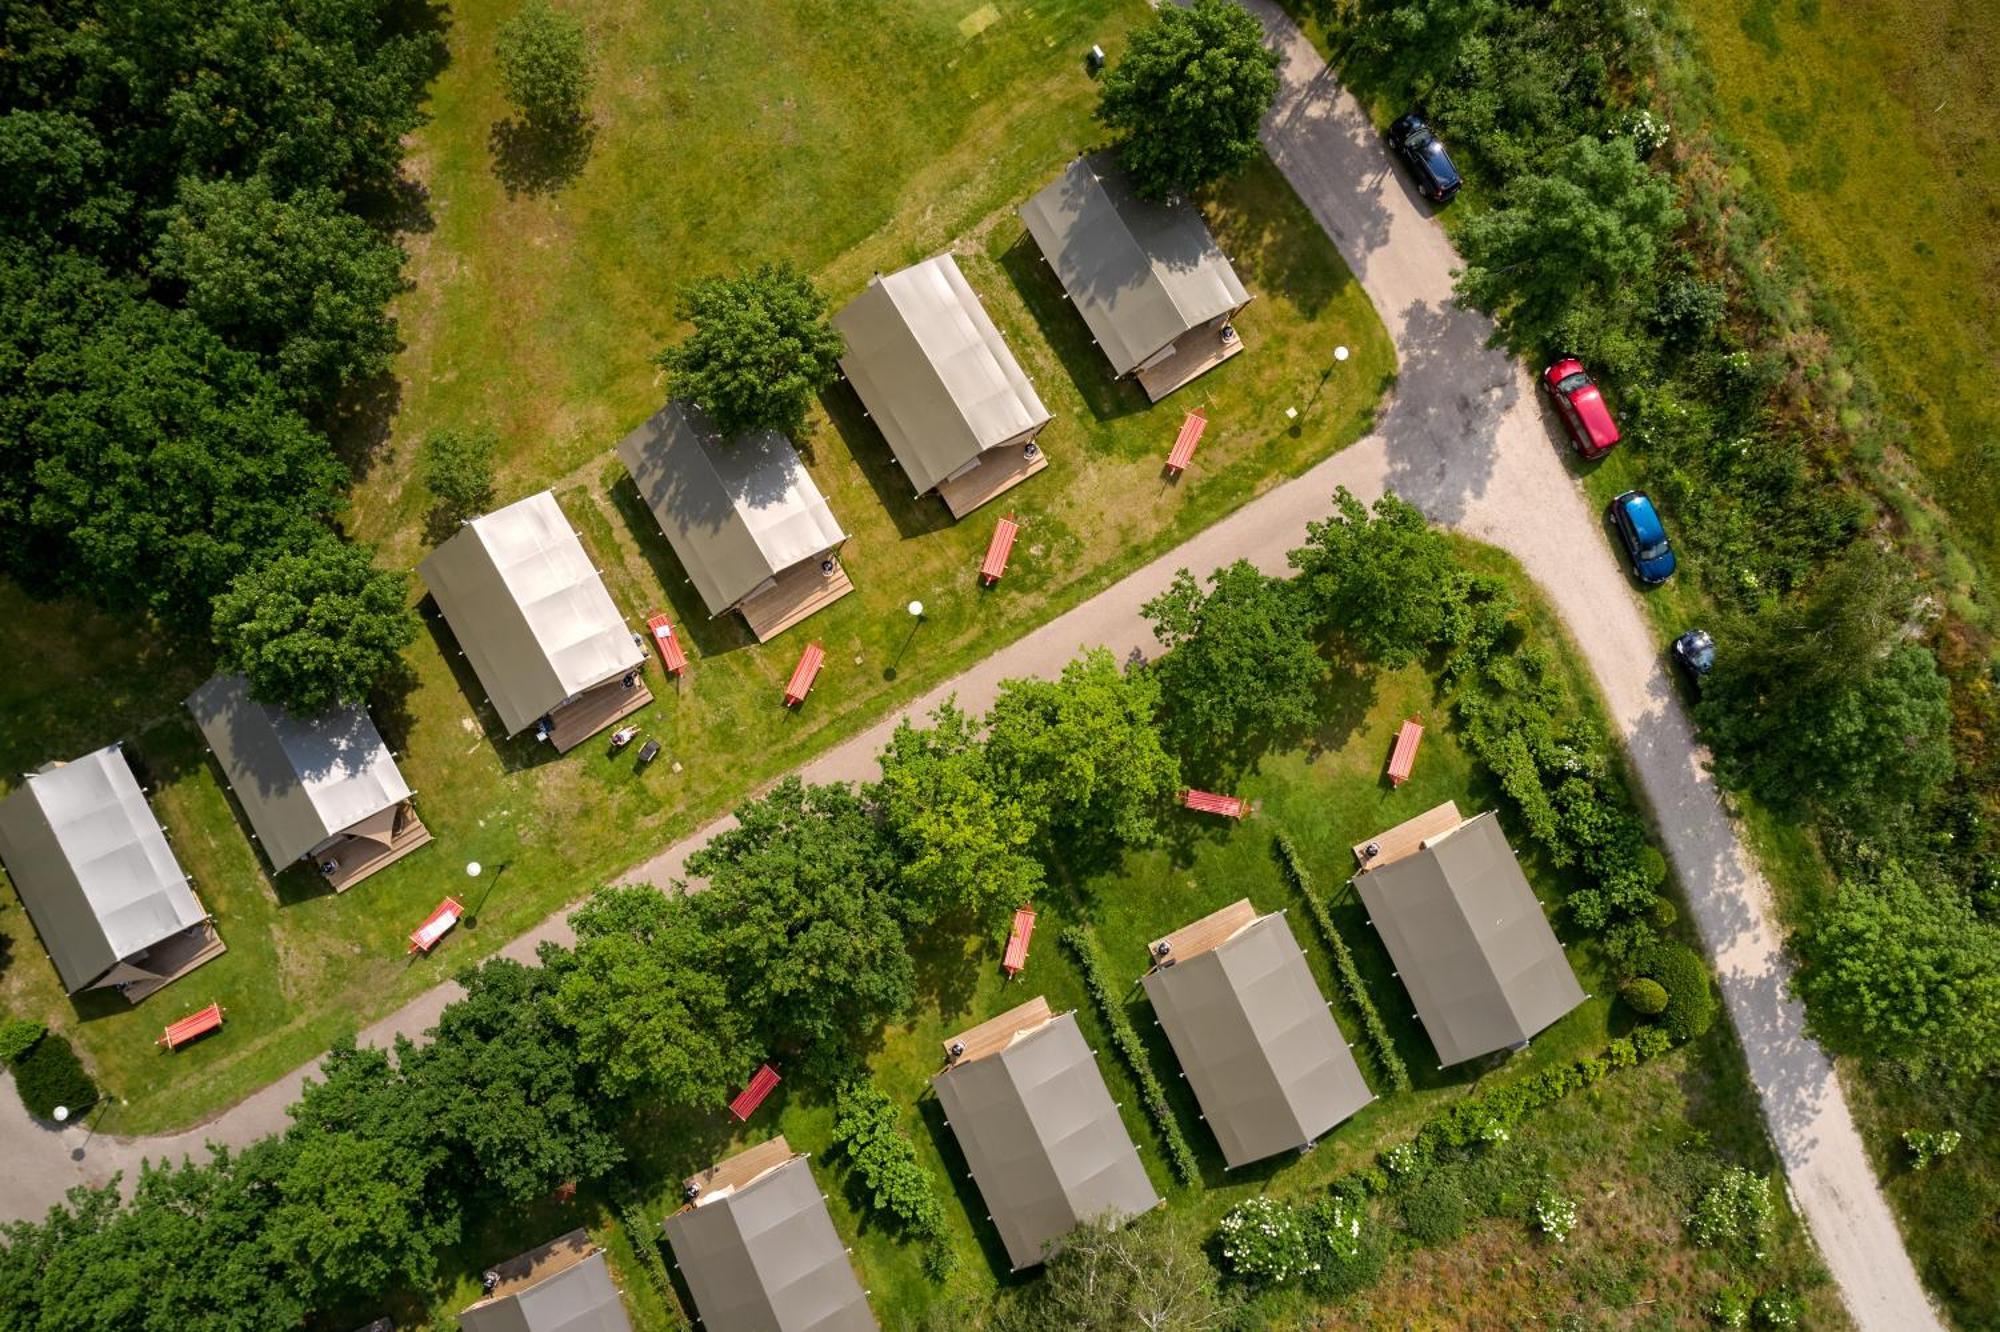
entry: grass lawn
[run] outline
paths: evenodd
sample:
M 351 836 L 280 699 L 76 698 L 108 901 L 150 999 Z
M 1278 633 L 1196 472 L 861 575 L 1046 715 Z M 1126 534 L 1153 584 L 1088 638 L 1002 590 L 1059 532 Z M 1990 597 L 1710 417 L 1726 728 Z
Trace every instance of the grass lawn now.
M 336 898 L 296 870 L 267 874 L 179 702 L 206 671 L 199 651 L 131 636 L 119 623 L 65 606 L 32 608 L 2 588 L 0 773 L 11 774 L 124 737 L 158 783 L 154 804 L 231 951 L 135 1011 L 113 996 L 68 1002 L 11 896 L 0 925 L 14 961 L 0 973 L 0 1007 L 45 1018 L 72 1037 L 118 1105 L 100 1127 L 125 1134 L 183 1127 L 225 1107 L 719 813 L 744 794 L 1069 606 L 1364 432 L 1393 373 L 1393 350 L 1358 285 L 1276 170 L 1261 160 L 1203 204 L 1255 299 L 1238 322 L 1248 351 L 1155 408 L 1134 385 L 1115 383 L 1012 211 L 1095 135 L 1081 53 L 1095 40 L 1114 52 L 1145 4 L 1090 0 L 1012 8 L 975 33 L 956 3 L 837 5 L 765 0 L 725 7 L 614 5 L 588 9 L 601 67 L 592 152 L 575 181 L 555 193 L 509 190 L 496 166 L 492 32 L 513 4 L 458 5 L 430 124 L 414 138 L 412 167 L 428 187 L 429 229 L 413 233 L 394 411 L 351 441 L 359 473 L 349 525 L 394 564 L 412 567 L 429 546 L 414 446 L 431 428 L 488 421 L 501 433 L 503 502 L 551 485 L 631 621 L 663 605 L 683 628 L 693 663 L 687 681 L 634 718 L 667 752 L 644 774 L 592 742 L 560 760 L 530 740 L 503 740 L 448 632 L 433 619 L 373 708 L 438 842 Z M 849 389 L 831 390 L 799 442 L 850 539 L 843 555 L 857 592 L 770 645 L 753 645 L 736 620 L 710 621 L 610 449 L 661 401 L 651 355 L 674 337 L 674 294 L 687 279 L 768 257 L 793 258 L 840 303 L 883 270 L 950 246 L 1052 411 L 1046 472 L 963 524 L 910 495 Z M 230 1010 L 226 1033 L 167 1060 L 151 1044 L 162 1024 L 214 999 Z M 459 894 L 477 918 L 426 959 L 406 960 L 404 936 L 447 893 Z M 1185 412 L 1201 406 L 1212 420 L 1194 468 L 1177 484 L 1162 483 L 1160 464 Z M 1008 579 L 984 593 L 973 574 L 998 513 L 1023 523 Z M 778 693 L 805 641 L 824 642 L 829 663 L 805 708 L 782 710 Z M 462 868 L 474 858 L 489 867 L 472 897 Z M 916 597 L 928 610 L 915 637 L 904 605 Z M 1354 353 L 1330 378 L 1332 347 Z

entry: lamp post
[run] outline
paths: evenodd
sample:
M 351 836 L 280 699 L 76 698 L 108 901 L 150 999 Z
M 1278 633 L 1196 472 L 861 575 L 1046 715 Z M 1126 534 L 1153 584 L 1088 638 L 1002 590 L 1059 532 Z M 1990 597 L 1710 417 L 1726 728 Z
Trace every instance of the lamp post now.
M 466 915 L 463 922 L 466 929 L 471 930 L 477 928 L 479 913 L 497 885 L 498 880 L 508 866 L 507 862 L 503 862 L 496 866 L 493 876 L 487 880 L 487 885 L 478 902 Z M 469 879 L 476 880 L 482 876 L 485 867 L 479 861 L 474 860 L 467 863 L 465 871 Z
M 59 1123 L 65 1123 L 69 1117 L 70 1111 L 66 1105 L 58 1105 L 54 1107 L 53 1114 L 55 1120 Z
M 922 601 L 913 599 L 907 605 L 906 610 L 912 618 L 911 630 L 889 666 L 884 671 L 883 676 L 885 680 L 892 681 L 897 678 L 900 660 L 907 651 L 923 621 L 925 607 Z

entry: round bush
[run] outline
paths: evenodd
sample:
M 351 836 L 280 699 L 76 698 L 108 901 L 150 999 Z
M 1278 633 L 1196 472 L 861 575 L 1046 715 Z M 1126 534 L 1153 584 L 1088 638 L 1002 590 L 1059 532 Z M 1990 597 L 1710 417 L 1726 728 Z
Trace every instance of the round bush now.
M 1291 1205 L 1266 1196 L 1257 1196 L 1240 1203 L 1225 1216 L 1219 1226 L 1222 1254 L 1232 1272 L 1253 1282 L 1284 1284 L 1308 1272 L 1313 1264 L 1312 1247 L 1302 1216 Z
M 1385 1257 L 1380 1231 L 1368 1218 L 1365 1205 L 1358 1199 L 1336 1197 L 1317 1201 L 1304 1209 L 1302 1219 L 1308 1233 L 1312 1265 L 1305 1276 L 1305 1286 L 1317 1296 L 1336 1301 L 1372 1285 L 1380 1277 Z
M 1701 958 L 1684 944 L 1664 944 L 1656 948 L 1643 971 L 1659 982 L 1669 999 L 1660 1016 L 1660 1023 L 1676 1042 L 1686 1041 L 1707 1032 L 1715 1017 L 1715 1002 L 1706 965 Z
M 1622 983 L 1619 991 L 1620 997 L 1627 1006 L 1643 1016 L 1654 1017 L 1662 1013 L 1668 1005 L 1669 997 L 1665 988 L 1657 981 L 1644 977 L 1635 977 Z
M 98 1100 L 98 1091 L 66 1039 L 53 1034 L 43 1036 L 13 1067 L 17 1089 L 29 1113 L 41 1119 L 53 1119 L 56 1106 L 67 1106 L 73 1118 Z
M 26 1019 L 13 1018 L 0 1021 L 0 1064 L 13 1064 L 23 1057 L 41 1039 L 46 1029 L 44 1024 Z
M 1466 1226 L 1468 1208 L 1467 1201 L 1455 1182 L 1444 1178 L 1437 1178 L 1420 1185 L 1404 1196 L 1401 1204 L 1405 1228 L 1414 1239 L 1423 1244 L 1435 1244 L 1456 1238 Z

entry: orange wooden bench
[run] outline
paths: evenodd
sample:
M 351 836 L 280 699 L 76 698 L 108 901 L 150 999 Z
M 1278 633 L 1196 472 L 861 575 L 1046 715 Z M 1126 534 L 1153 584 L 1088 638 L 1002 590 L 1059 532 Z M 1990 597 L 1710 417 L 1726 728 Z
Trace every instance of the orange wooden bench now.
M 809 693 L 823 664 L 825 655 L 823 647 L 819 642 L 814 642 L 807 645 L 785 690 L 784 705 L 790 707 L 800 705 Z
M 1191 462 L 1207 423 L 1206 415 L 1198 409 L 1189 413 L 1169 453 L 1166 464 L 1167 471 L 1175 476 L 1180 475 Z
M 1037 915 L 1033 909 L 1024 907 L 1016 910 L 1010 935 L 1007 943 L 1002 965 L 1010 980 L 1018 975 L 1025 965 Z
M 768 1063 L 758 1070 L 744 1090 L 731 1101 L 729 1107 L 730 1113 L 740 1121 L 745 1121 L 781 1081 L 780 1075 Z
M 1013 516 L 1007 516 L 999 520 L 980 567 L 980 575 L 985 586 L 991 587 L 1004 575 L 1018 531 L 1018 525 Z
M 655 612 L 645 621 L 666 672 L 670 678 L 678 677 L 686 668 L 687 660 L 670 621 L 664 612 Z
M 1183 802 L 1186 809 L 1240 819 L 1245 811 L 1245 803 L 1242 798 L 1190 789 L 1184 793 Z
M 175 1052 L 184 1045 L 207 1033 L 220 1029 L 224 1025 L 225 1012 L 219 1003 L 212 1003 L 206 1007 L 165 1027 L 162 1036 L 156 1040 L 156 1045 L 165 1045 L 170 1052 Z
M 446 897 L 424 922 L 411 934 L 408 952 L 427 954 L 459 921 L 463 914 L 463 907 L 455 898 Z
M 1408 780 L 1411 775 L 1424 730 L 1422 724 L 1414 717 L 1404 722 L 1398 732 L 1387 768 L 1387 777 L 1393 787 L 1398 788 Z

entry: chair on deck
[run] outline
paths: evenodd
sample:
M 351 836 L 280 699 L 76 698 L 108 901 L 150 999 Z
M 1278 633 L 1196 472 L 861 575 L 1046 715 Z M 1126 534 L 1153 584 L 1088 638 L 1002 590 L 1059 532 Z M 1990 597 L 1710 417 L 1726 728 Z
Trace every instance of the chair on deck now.
M 666 614 L 657 610 L 649 616 L 646 623 L 667 675 L 671 678 L 678 678 L 688 665 L 685 653 Z
M 1245 803 L 1242 798 L 1190 789 L 1184 793 L 1183 800 L 1185 808 L 1199 812 L 1215 814 L 1236 819 L 1242 818 L 1245 811 Z
M 1387 776 L 1392 788 L 1399 788 L 1411 777 L 1424 729 L 1419 720 L 1412 718 L 1403 723 L 1397 735 L 1387 769 Z
M 767 1063 L 760 1067 L 747 1086 L 730 1102 L 729 1111 L 738 1121 L 746 1121 L 776 1087 L 782 1079 L 774 1068 Z
M 1021 907 L 1014 914 L 1012 929 L 1004 953 L 1002 966 L 1010 981 L 1024 969 L 1037 915 L 1031 907 Z
M 1173 476 L 1178 477 L 1191 462 L 1207 423 L 1204 412 L 1198 409 L 1188 414 L 1167 458 L 1166 469 Z
M 156 1045 L 165 1045 L 170 1052 L 175 1052 L 184 1045 L 210 1032 L 220 1029 L 224 1025 L 225 1010 L 217 1003 L 212 1003 L 206 1007 L 165 1027 L 162 1036 L 156 1040 Z
M 813 686 L 826 656 L 820 643 L 814 642 L 807 645 L 785 690 L 784 705 L 792 708 L 803 702 Z
M 985 586 L 991 587 L 1004 575 L 1018 531 L 1018 524 L 1011 515 L 999 520 L 980 568 L 980 575 Z
M 427 954 L 459 921 L 463 914 L 463 907 L 455 898 L 446 897 L 424 922 L 411 934 L 408 952 Z

